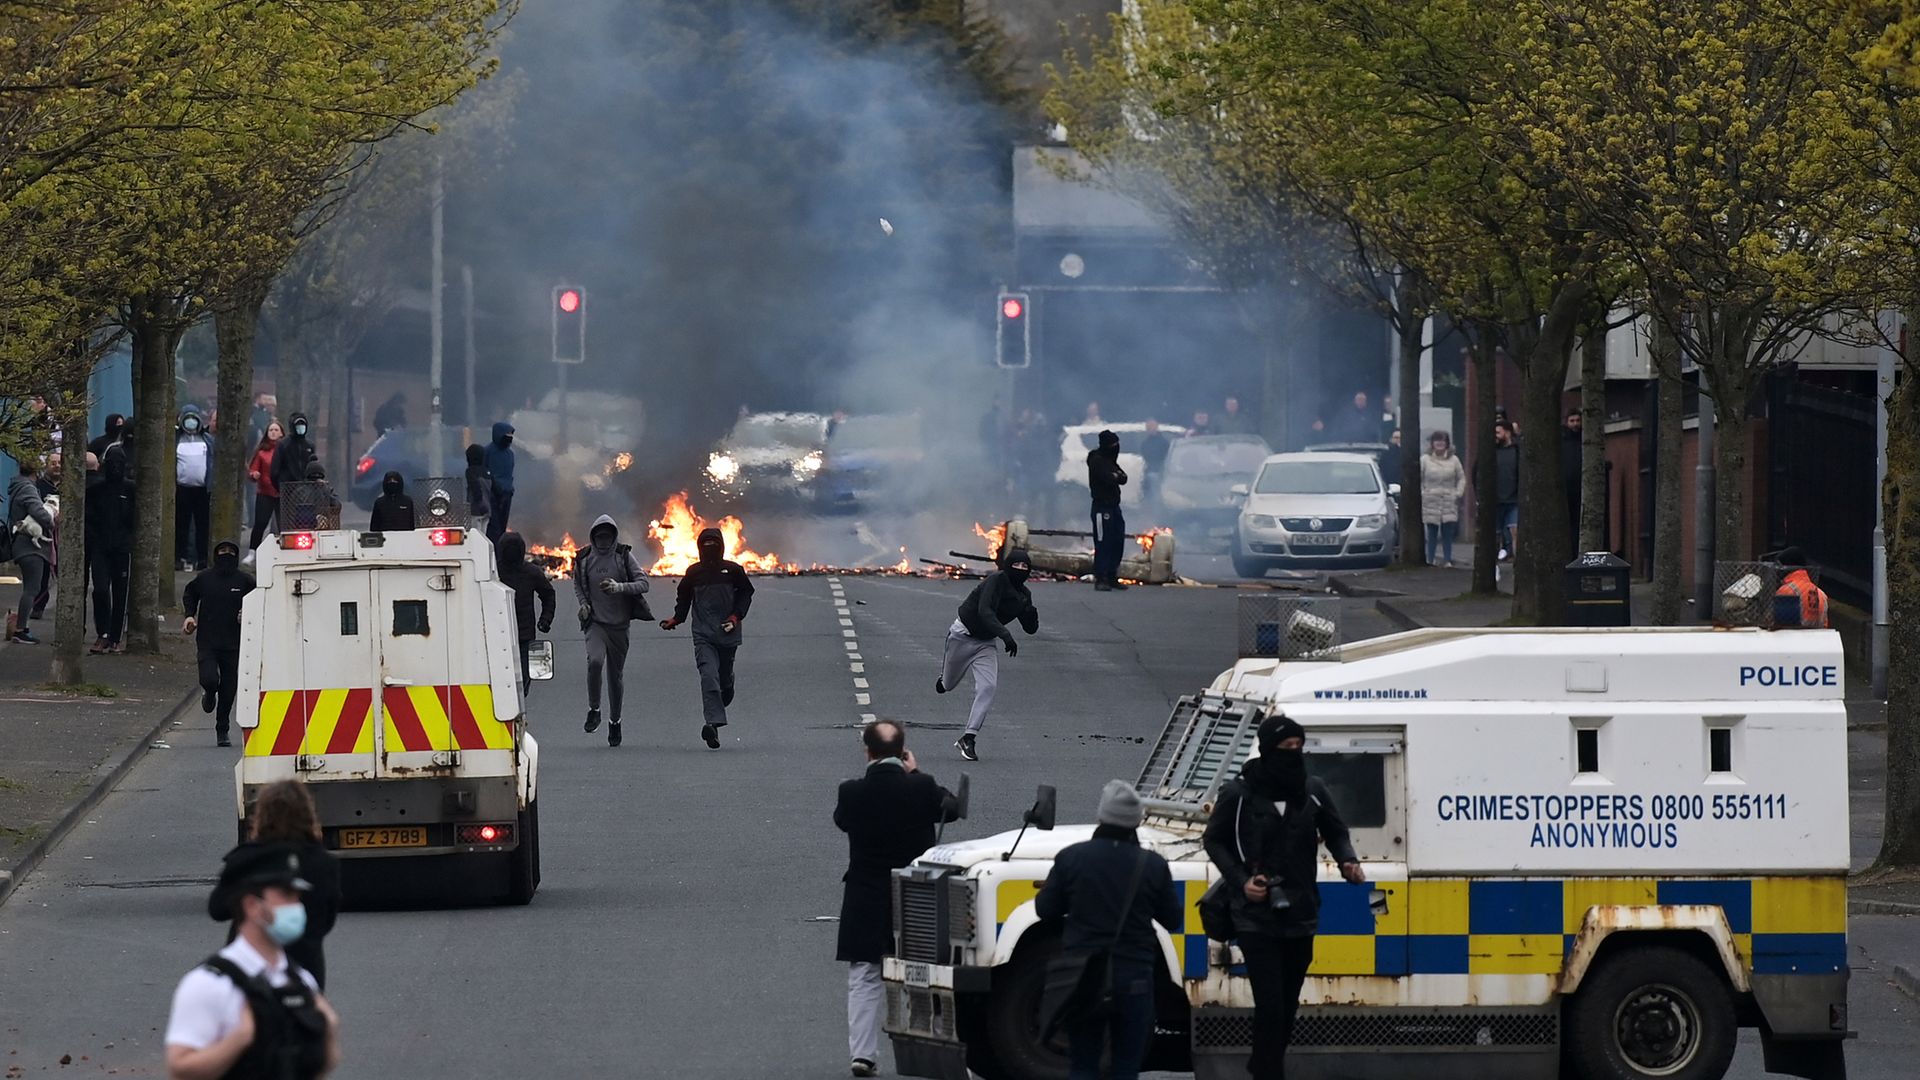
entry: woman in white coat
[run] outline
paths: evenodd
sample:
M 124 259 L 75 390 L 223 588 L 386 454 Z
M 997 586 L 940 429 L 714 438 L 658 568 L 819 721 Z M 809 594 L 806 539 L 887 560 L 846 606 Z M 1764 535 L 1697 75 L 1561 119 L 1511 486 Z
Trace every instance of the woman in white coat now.
M 1420 459 L 1421 506 L 1425 532 L 1426 562 L 1435 565 L 1436 548 L 1442 556 L 1441 565 L 1451 568 L 1453 564 L 1453 544 L 1457 534 L 1461 506 L 1466 490 L 1466 475 L 1460 459 L 1452 453 L 1448 432 L 1435 430 L 1429 437 L 1429 450 Z

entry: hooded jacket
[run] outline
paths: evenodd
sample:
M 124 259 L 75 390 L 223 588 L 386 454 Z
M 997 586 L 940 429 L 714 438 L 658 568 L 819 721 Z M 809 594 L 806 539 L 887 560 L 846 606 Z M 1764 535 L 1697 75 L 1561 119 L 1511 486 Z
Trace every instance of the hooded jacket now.
M 1099 433 L 1099 445 L 1087 455 L 1092 504 L 1096 507 L 1118 507 L 1121 502 L 1120 488 L 1128 482 L 1128 477 L 1119 464 L 1120 441 L 1117 435 L 1108 429 Z
M 1026 575 L 1014 570 L 1001 570 L 991 574 L 971 591 L 959 607 L 959 619 L 971 637 L 982 640 L 998 639 L 1009 644 L 1014 640 L 1008 624 L 1018 621 L 1028 635 L 1036 634 L 1039 623 L 1037 611 L 1026 583 Z M 1017 549 L 1009 553 L 1008 562 L 1025 561 L 1027 552 Z
M 101 467 L 102 479 L 86 491 L 85 545 L 91 553 L 112 558 L 122 557 L 131 553 L 136 527 L 135 487 L 128 477 L 128 464 L 124 454 L 114 451 L 106 454 Z
M 176 459 L 176 484 L 185 487 L 208 487 L 210 478 L 213 452 L 213 437 L 207 432 L 205 419 L 197 410 L 189 409 L 180 414 L 178 421 Z M 187 431 L 190 420 L 195 430 Z
M 687 571 L 678 587 L 673 618 L 676 622 L 686 621 L 691 615 L 693 639 L 721 646 L 737 646 L 744 634 L 737 628 L 729 633 L 723 626 L 728 617 L 742 623 L 750 608 L 754 587 L 742 565 L 724 558 L 724 535 L 715 527 L 702 530 L 696 541 L 700 559 Z
M 369 530 L 373 532 L 410 531 L 416 528 L 416 513 L 414 501 L 405 491 L 405 480 L 398 471 L 388 471 L 382 479 L 382 495 L 377 498 L 372 509 Z
M 304 482 L 307 478 L 308 467 L 316 458 L 316 451 L 308 435 L 297 432 L 300 427 L 309 427 L 309 420 L 305 413 L 292 413 L 286 426 L 286 435 L 275 448 L 270 471 L 271 479 L 277 491 L 283 491 L 288 484 Z
M 520 534 L 509 531 L 502 536 L 497 552 L 498 580 L 513 591 L 519 639 L 523 643 L 534 640 L 537 630 L 544 632 L 550 628 L 555 614 L 556 594 L 545 570 L 526 560 L 527 544 Z M 539 599 L 539 613 L 535 612 L 535 597 Z
M 236 651 L 241 647 L 241 613 L 244 596 L 256 589 L 255 579 L 243 570 L 222 568 L 217 565 L 195 577 L 186 587 L 183 599 L 185 614 L 200 621 L 195 635 L 199 652 Z
M 578 602 L 584 608 L 590 609 L 592 622 L 624 629 L 634 618 L 651 619 L 644 595 L 650 587 L 645 571 L 634 557 L 630 545 L 618 543 L 618 527 L 610 516 L 603 514 L 595 520 L 589 532 L 590 544 L 576 552 L 574 567 L 574 585 Z M 602 590 L 601 583 L 608 580 L 616 584 L 612 593 Z M 607 535 L 604 547 L 601 542 L 603 532 Z
M 514 490 L 515 453 L 511 447 L 511 437 L 516 429 L 507 421 L 498 421 L 492 427 L 492 440 L 485 449 L 484 464 L 491 477 L 493 489 L 504 494 L 512 494 Z
M 1232 897 L 1235 926 L 1242 932 L 1289 937 L 1309 936 L 1317 931 L 1320 897 L 1318 883 L 1318 845 L 1323 842 L 1336 863 L 1357 862 L 1348 829 L 1336 809 L 1330 791 L 1319 778 L 1305 777 L 1303 798 L 1287 799 L 1287 783 L 1275 757 L 1263 756 L 1247 761 L 1236 779 L 1224 785 L 1203 837 L 1204 849 L 1226 881 Z M 1246 882 L 1256 874 L 1279 878 L 1290 906 L 1282 911 L 1247 900 L 1243 891 Z
M 466 494 L 469 515 L 473 517 L 488 517 L 491 513 L 491 478 L 485 465 L 486 448 L 476 443 L 468 446 L 466 450 L 467 467 L 465 471 Z
M 94 438 L 88 445 L 87 450 L 104 461 L 107 449 L 121 440 L 125 424 L 125 417 L 116 413 L 107 417 L 102 434 Z

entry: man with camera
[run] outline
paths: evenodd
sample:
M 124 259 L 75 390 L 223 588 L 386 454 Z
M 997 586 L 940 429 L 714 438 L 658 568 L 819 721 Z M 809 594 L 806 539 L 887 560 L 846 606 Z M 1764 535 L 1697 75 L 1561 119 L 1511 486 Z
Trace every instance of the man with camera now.
M 1238 778 L 1223 788 L 1204 835 L 1204 848 L 1234 896 L 1232 919 L 1254 994 L 1255 1016 L 1250 1075 L 1256 1080 L 1284 1080 L 1284 1055 L 1289 1044 L 1304 979 L 1311 964 L 1320 903 L 1317 878 L 1319 844 L 1324 843 L 1348 883 L 1362 884 L 1366 876 L 1325 783 L 1307 775 L 1303 750 L 1305 731 L 1298 723 L 1278 714 L 1263 721 L 1257 732 L 1258 756 L 1245 763 Z

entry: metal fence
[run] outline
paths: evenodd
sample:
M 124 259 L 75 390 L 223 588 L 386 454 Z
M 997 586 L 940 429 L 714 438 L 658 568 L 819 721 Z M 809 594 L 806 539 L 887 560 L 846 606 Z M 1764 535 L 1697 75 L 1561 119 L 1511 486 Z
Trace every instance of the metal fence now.
M 1340 604 L 1336 599 L 1267 593 L 1238 595 L 1238 655 L 1243 658 L 1273 658 L 1291 660 L 1338 660 L 1341 640 Z
M 329 481 L 300 481 L 281 485 L 279 491 L 278 530 L 283 533 L 301 531 L 334 530 L 341 528 L 342 503 Z

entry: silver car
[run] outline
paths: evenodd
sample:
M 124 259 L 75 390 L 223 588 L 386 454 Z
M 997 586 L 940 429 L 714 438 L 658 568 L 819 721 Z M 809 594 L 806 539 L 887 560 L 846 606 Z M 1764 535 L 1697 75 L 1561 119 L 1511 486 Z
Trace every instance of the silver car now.
M 1245 496 L 1233 540 L 1232 557 L 1236 572 L 1245 577 L 1262 577 L 1268 570 L 1284 566 L 1385 566 L 1394 558 L 1394 489 L 1384 482 L 1373 456 L 1359 453 L 1301 452 L 1271 455 L 1262 464 Z

